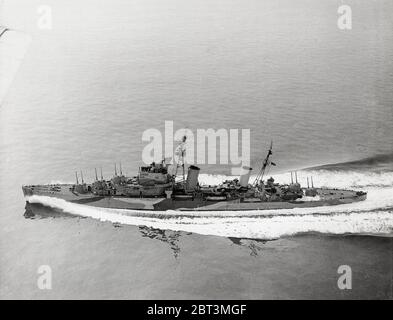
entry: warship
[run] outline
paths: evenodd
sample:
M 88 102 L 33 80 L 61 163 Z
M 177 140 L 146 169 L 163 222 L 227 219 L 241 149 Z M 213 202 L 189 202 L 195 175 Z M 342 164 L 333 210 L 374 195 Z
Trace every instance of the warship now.
M 198 179 L 200 168 L 194 165 L 188 166 L 186 175 L 185 156 L 185 143 L 186 137 L 183 137 L 182 143 L 177 147 L 175 153 L 179 157 L 175 163 L 171 163 L 165 159 L 158 163 L 154 162 L 147 166 L 140 166 L 137 176 L 128 177 L 123 174 L 121 165 L 118 173 L 116 165 L 114 175 L 110 180 L 104 179 L 102 173 L 99 179 L 95 168 L 95 181 L 91 183 L 85 183 L 82 171 L 79 178 L 76 171 L 76 184 L 70 184 L 25 185 L 21 187 L 27 203 L 32 196 L 41 196 L 58 198 L 71 202 L 96 207 L 123 209 L 165 211 L 169 210 L 188 211 L 231 211 L 281 209 L 308 207 L 330 206 L 351 203 L 366 200 L 367 192 L 333 188 L 315 187 L 312 177 L 307 179 L 307 187 L 302 187 L 298 181 L 297 172 L 291 173 L 291 182 L 287 184 L 277 184 L 271 176 L 265 182 L 264 178 L 270 167 L 276 165 L 271 159 L 273 153 L 271 144 L 266 156 L 263 160 L 256 176 L 250 182 L 252 167 L 242 167 L 239 177 L 214 185 L 204 185 L 199 183 Z

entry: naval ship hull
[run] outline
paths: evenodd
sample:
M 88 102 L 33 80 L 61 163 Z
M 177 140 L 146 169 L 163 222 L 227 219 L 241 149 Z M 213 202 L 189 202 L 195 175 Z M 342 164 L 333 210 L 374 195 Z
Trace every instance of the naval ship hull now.
M 59 184 L 57 185 L 49 185 L 23 186 L 22 189 L 27 202 L 34 196 L 52 197 L 74 203 L 95 207 L 119 209 L 142 210 L 165 211 L 169 210 L 188 211 L 233 211 L 256 210 L 282 209 L 305 208 L 310 207 L 331 206 L 356 202 L 361 201 L 366 199 L 367 194 L 363 192 L 359 192 L 351 190 L 316 188 L 318 195 L 317 197 L 306 197 L 291 201 L 262 201 L 257 198 L 252 198 L 228 200 L 217 200 L 207 198 L 186 196 L 177 198 L 154 197 L 148 198 L 144 198 L 124 196 L 99 196 L 89 192 L 80 194 L 73 192 L 71 184 Z

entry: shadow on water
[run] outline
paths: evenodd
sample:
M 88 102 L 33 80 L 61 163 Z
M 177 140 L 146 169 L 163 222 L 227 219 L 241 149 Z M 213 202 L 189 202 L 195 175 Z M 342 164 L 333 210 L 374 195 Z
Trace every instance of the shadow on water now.
M 243 238 L 228 237 L 228 238 L 233 244 L 241 246 L 246 248 L 250 250 L 250 256 L 256 257 L 258 254 L 262 249 L 261 245 L 259 244 L 264 244 L 268 241 L 264 240 L 244 238 Z
M 179 239 L 181 235 L 181 232 L 179 231 L 163 230 L 150 227 L 143 226 L 139 226 L 139 230 L 141 233 L 143 237 L 147 237 L 151 239 L 158 240 L 169 244 L 175 258 L 177 259 L 180 253 Z M 186 233 L 189 234 L 191 233 Z
M 143 237 L 147 237 L 151 239 L 167 243 L 172 251 L 176 260 L 179 256 L 180 252 L 179 240 L 182 234 L 189 235 L 192 233 L 183 233 L 179 231 L 165 230 L 144 226 L 139 226 L 139 231 Z M 67 213 L 60 209 L 51 208 L 38 203 L 32 203 L 26 202 L 24 216 L 27 219 L 65 218 L 85 218 L 83 217 L 77 216 Z M 256 257 L 262 249 L 261 244 L 266 243 L 266 240 L 262 240 L 247 238 L 243 238 L 227 237 L 234 244 L 246 248 L 250 251 L 250 256 Z M 119 228 L 123 226 L 119 223 L 113 223 L 114 228 Z

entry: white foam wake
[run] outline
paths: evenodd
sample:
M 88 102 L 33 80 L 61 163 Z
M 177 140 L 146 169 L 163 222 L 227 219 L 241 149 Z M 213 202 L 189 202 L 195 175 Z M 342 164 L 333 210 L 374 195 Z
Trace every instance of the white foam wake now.
M 98 220 L 130 225 L 146 226 L 156 228 L 191 232 L 208 235 L 226 236 L 243 238 L 274 239 L 283 236 L 306 232 L 316 232 L 336 234 L 352 233 L 357 234 L 391 234 L 393 230 L 393 224 L 392 199 L 388 200 L 386 191 L 384 200 L 375 208 L 375 199 L 378 195 L 377 190 L 373 190 L 371 200 L 358 203 L 355 207 L 350 204 L 331 207 L 301 208 L 278 210 L 242 211 L 202 212 L 186 214 L 178 211 L 161 212 L 97 208 L 67 202 L 61 199 L 35 196 L 28 198 L 31 203 L 36 202 L 59 209 L 74 215 L 93 218 Z
M 345 188 L 356 188 L 379 187 L 393 187 L 393 172 L 380 172 L 382 173 L 373 172 L 337 171 L 327 170 L 299 170 L 297 173 L 299 183 L 303 186 L 307 186 L 307 177 L 313 177 L 314 185 L 318 187 Z M 238 178 L 233 176 L 218 175 L 200 174 L 199 179 L 202 184 L 212 185 L 217 184 L 227 179 L 231 179 Z M 282 173 L 271 175 L 276 181 L 283 184 L 290 183 L 291 179 L 290 173 Z M 250 182 L 254 182 L 255 176 L 250 176 Z
M 316 232 L 336 234 L 393 234 L 393 173 L 368 173 L 321 171 L 312 171 L 306 172 L 298 171 L 298 177 L 303 186 L 307 175 L 313 175 L 315 184 L 319 186 L 346 188 L 357 187 L 368 192 L 367 200 L 355 203 L 333 206 L 271 210 L 233 211 L 185 212 L 170 210 L 164 212 L 100 208 L 66 202 L 65 200 L 48 197 L 33 196 L 28 199 L 32 203 L 37 202 L 78 216 L 89 217 L 103 221 L 131 225 L 137 225 L 169 230 L 193 232 L 200 234 L 261 239 L 272 239 L 287 235 L 308 232 Z M 221 176 L 201 175 L 202 182 L 209 184 L 216 184 L 231 177 Z M 289 174 L 280 174 L 273 177 L 279 182 L 283 183 L 288 182 Z

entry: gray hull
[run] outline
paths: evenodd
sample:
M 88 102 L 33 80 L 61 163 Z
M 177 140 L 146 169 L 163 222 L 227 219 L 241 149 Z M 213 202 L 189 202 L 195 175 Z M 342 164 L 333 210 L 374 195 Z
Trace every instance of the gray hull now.
M 144 198 L 120 196 L 97 196 L 90 192 L 78 194 L 78 193 L 71 191 L 72 185 L 63 184 L 59 185 L 49 185 L 23 186 L 22 189 L 27 202 L 31 196 L 43 196 L 56 198 L 75 203 L 84 204 L 88 206 L 107 208 L 138 210 L 147 210 L 164 211 L 168 210 L 191 211 L 233 211 L 256 210 L 283 209 L 301 208 L 327 206 L 331 206 L 356 202 L 361 201 L 366 199 L 366 193 L 349 190 L 331 189 L 320 188 L 316 189 L 318 193 L 317 197 L 307 197 L 307 201 L 300 199 L 293 201 L 263 201 L 251 198 L 242 200 L 238 199 L 232 200 L 210 200 L 201 197 L 172 199 L 161 197 Z

